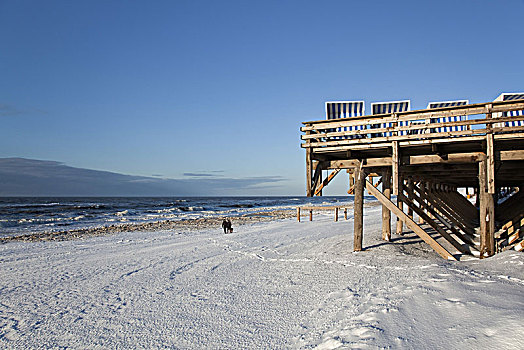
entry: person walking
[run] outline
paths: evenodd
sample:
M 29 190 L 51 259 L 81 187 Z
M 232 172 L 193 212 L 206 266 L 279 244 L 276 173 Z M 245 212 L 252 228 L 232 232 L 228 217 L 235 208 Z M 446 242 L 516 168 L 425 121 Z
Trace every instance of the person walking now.
M 222 223 L 222 227 L 224 231 L 224 234 L 227 234 L 229 231 L 230 221 L 228 224 L 228 219 L 225 219 L 225 217 Z

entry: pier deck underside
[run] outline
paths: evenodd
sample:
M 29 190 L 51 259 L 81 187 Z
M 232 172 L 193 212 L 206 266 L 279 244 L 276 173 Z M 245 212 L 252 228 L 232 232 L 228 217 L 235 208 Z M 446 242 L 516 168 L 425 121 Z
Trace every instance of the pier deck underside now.
M 349 173 L 349 193 L 355 195 L 354 218 L 355 250 L 362 250 L 363 193 L 365 188 L 383 204 L 383 240 L 391 240 L 391 212 L 397 217 L 395 233 L 402 234 L 404 225 L 414 232 L 444 258 L 455 259 L 463 254 L 486 257 L 507 249 L 523 250 L 524 225 L 524 115 L 511 112 L 524 110 L 524 101 L 512 101 L 455 107 L 324 121 L 304 122 L 302 147 L 306 149 L 307 196 L 321 195 L 322 191 L 337 174 Z M 468 116 L 471 118 L 447 123 L 434 123 L 444 116 Z M 324 170 L 331 174 L 323 179 Z

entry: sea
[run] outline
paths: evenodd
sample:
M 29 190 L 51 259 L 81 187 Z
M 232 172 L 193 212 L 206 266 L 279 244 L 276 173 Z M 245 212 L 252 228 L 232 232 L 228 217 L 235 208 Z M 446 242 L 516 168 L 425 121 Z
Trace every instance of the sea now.
M 34 197 L 0 197 L 0 237 L 14 236 L 25 234 L 59 231 L 106 226 L 122 223 L 140 223 L 170 220 L 184 220 L 200 218 L 223 217 L 232 217 L 250 213 L 263 212 L 279 209 L 288 210 L 295 210 L 297 206 L 306 205 L 343 205 L 353 202 L 353 196 L 332 196 L 312 197 L 290 196 L 288 197 Z

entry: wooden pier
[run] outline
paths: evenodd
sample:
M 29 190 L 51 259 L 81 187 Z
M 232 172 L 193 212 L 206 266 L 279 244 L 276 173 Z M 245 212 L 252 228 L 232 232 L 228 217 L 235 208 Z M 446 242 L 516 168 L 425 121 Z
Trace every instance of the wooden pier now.
M 524 116 L 511 112 L 524 110 L 524 100 L 495 102 L 341 119 L 304 122 L 302 128 L 302 146 L 306 152 L 306 184 L 308 196 L 321 195 L 323 190 L 337 174 L 349 172 L 350 193 L 354 193 L 354 251 L 362 250 L 364 188 L 382 203 L 382 238 L 388 242 L 391 238 L 391 212 L 397 217 L 396 234 L 402 234 L 403 226 L 409 228 L 444 258 L 454 260 L 463 253 L 484 258 L 510 248 L 522 249 L 524 233 Z M 446 117 L 468 116 L 463 121 L 441 122 Z M 463 195 L 467 190 L 474 195 L 474 203 Z M 323 180 L 322 171 L 330 171 L 328 177 Z

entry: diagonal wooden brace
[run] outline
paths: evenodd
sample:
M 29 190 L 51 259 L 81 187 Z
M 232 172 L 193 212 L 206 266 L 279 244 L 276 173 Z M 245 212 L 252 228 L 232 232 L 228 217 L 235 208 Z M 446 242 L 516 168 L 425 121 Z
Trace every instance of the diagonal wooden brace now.
M 448 260 L 456 260 L 456 258 L 435 240 L 431 236 L 406 214 L 401 210 L 392 202 L 387 198 L 377 189 L 370 183 L 366 180 L 366 189 L 381 202 L 381 203 L 389 209 L 403 221 L 405 222 L 406 226 L 415 232 L 421 239 L 432 247 L 439 255 Z

